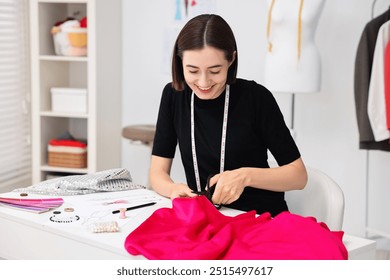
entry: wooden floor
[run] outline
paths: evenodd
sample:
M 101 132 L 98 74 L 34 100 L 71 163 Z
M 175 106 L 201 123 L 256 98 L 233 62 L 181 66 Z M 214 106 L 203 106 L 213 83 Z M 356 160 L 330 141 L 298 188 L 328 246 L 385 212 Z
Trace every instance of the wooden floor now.
M 390 260 L 390 239 L 386 238 L 376 237 L 378 238 L 372 238 L 377 242 L 376 246 L 377 248 L 376 255 L 376 259 L 381 260 Z
M 390 251 L 378 250 L 377 249 L 376 255 L 376 259 L 379 260 L 390 260 Z

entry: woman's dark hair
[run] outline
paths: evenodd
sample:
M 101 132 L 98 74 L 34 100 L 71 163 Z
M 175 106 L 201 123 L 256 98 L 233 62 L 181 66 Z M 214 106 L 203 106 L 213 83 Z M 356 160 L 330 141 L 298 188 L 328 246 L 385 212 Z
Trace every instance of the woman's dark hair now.
M 183 56 L 183 52 L 187 50 L 199 50 L 207 46 L 213 47 L 223 51 L 228 62 L 234 61 L 228 70 L 227 81 L 228 84 L 233 84 L 236 80 L 238 60 L 237 47 L 234 35 L 228 23 L 220 16 L 213 14 L 204 14 L 195 17 L 187 22 L 177 37 L 174 47 L 172 61 L 172 85 L 176 90 L 181 91 L 185 89 L 185 82 L 182 62 Z M 236 52 L 235 59 L 234 58 L 234 52 Z

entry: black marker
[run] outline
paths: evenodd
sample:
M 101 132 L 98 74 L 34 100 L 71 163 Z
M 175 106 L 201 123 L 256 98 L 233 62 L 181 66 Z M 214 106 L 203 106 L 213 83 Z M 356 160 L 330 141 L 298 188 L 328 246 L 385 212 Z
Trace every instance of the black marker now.
M 126 208 L 126 211 L 132 210 L 145 207 L 154 205 L 155 204 L 157 203 L 155 202 L 150 202 L 152 203 L 148 203 L 144 204 L 131 207 Z M 120 210 L 115 210 L 111 213 L 114 214 L 120 213 Z

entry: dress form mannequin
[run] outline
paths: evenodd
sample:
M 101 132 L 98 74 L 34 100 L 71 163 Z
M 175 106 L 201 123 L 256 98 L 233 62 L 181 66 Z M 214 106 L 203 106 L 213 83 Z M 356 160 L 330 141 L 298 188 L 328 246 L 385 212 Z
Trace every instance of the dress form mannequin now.
M 274 92 L 299 93 L 319 92 L 321 84 L 321 65 L 320 56 L 314 41 L 314 37 L 320 15 L 324 6 L 325 0 L 268 0 L 268 18 L 267 35 L 269 43 L 269 48 L 267 52 L 265 66 L 265 84 L 267 88 Z

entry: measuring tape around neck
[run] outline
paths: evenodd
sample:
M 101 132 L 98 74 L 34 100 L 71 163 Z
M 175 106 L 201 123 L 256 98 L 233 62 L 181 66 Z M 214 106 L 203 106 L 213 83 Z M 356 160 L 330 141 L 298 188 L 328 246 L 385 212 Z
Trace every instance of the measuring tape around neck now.
M 201 188 L 199 172 L 199 168 L 197 160 L 195 141 L 195 131 L 194 108 L 194 92 L 192 92 L 191 99 L 191 144 L 193 160 L 194 170 L 197 188 L 197 192 L 201 192 Z M 222 131 L 221 142 L 220 167 L 220 173 L 224 172 L 225 154 L 226 136 L 228 116 L 229 99 L 230 91 L 230 86 L 226 84 L 226 90 L 224 110 L 223 119 Z

